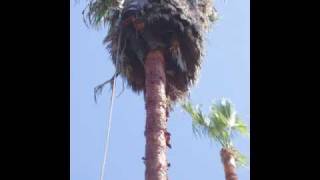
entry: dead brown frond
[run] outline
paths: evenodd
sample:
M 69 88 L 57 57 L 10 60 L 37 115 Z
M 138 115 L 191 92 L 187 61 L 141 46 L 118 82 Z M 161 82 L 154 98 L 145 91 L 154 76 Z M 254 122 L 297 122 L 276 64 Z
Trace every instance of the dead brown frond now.
M 216 12 L 210 0 L 135 0 L 125 0 L 122 9 L 115 10 L 107 19 L 109 24 L 109 30 L 104 42 L 111 55 L 113 64 L 119 63 L 116 68 L 119 74 L 133 91 L 138 93 L 144 91 L 145 82 L 144 63 L 144 59 L 149 50 L 156 49 L 162 49 L 166 60 L 167 95 L 172 103 L 186 96 L 190 87 L 196 83 L 201 66 L 204 52 L 203 43 L 204 36 L 209 27 L 216 18 Z M 93 21 L 97 21 L 102 14 L 107 15 L 101 12 L 99 16 L 91 13 L 92 16 L 96 16 Z M 94 12 L 95 5 L 91 4 L 91 11 Z M 119 36 L 121 36 L 121 40 L 119 42 Z

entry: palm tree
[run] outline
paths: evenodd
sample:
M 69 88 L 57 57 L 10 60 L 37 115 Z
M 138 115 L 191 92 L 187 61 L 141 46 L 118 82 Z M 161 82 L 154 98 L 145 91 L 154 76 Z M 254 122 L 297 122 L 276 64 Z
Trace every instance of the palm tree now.
M 164 180 L 168 179 L 167 174 L 168 164 L 166 156 L 167 146 L 170 147 L 170 134 L 167 130 L 167 119 L 170 111 L 177 100 L 185 98 L 191 85 L 196 82 L 198 73 L 201 65 L 201 59 L 203 55 L 203 37 L 210 25 L 216 18 L 216 14 L 212 5 L 211 0 L 90 0 L 86 8 L 83 13 L 86 24 L 96 27 L 106 24 L 110 28 L 104 41 L 112 57 L 112 61 L 115 66 L 116 71 L 112 79 L 113 80 L 119 75 L 125 80 L 127 84 L 133 91 L 138 93 L 143 92 L 145 98 L 146 116 L 146 125 L 145 129 L 146 143 L 146 148 L 144 160 L 146 165 L 145 180 Z M 98 91 L 104 86 L 99 86 Z
M 239 133 L 244 135 L 249 136 L 247 127 L 240 118 L 237 114 L 233 106 L 230 101 L 224 99 L 220 101 L 213 103 L 210 109 L 208 116 L 205 116 L 198 106 L 194 107 L 192 105 L 189 101 L 182 104 L 182 108 L 192 117 L 193 130 L 196 135 L 200 136 L 204 135 L 208 137 L 212 140 L 218 142 L 222 147 L 220 154 L 221 158 L 224 168 L 226 180 L 237 180 L 236 167 L 242 166 L 246 165 L 246 160 L 244 156 L 233 146 L 232 142 L 232 138 L 234 134 Z

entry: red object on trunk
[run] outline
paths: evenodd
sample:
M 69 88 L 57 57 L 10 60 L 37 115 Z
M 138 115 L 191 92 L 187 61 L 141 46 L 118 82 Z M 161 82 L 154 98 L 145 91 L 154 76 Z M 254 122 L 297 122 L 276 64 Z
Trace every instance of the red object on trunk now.
M 145 161 L 146 167 L 145 176 L 145 180 L 167 180 L 168 178 L 167 173 L 168 169 L 168 165 L 166 157 L 167 146 L 166 141 L 166 130 L 167 126 L 166 115 L 166 94 L 165 89 L 166 85 L 165 64 L 165 60 L 163 54 L 160 50 L 152 50 L 147 54 L 144 66 L 145 70 L 145 94 L 146 116 L 146 132 L 145 130 L 146 142 Z

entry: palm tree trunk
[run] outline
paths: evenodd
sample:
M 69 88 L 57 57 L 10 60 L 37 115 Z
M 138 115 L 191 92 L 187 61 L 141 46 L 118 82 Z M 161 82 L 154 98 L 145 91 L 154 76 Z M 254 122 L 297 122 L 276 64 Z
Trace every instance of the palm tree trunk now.
M 225 176 L 226 180 L 238 180 L 238 176 L 237 178 L 235 163 L 233 155 L 231 151 L 227 149 L 223 148 L 220 153 L 222 161 L 224 166 Z
M 165 68 L 165 60 L 163 54 L 160 50 L 154 50 L 149 52 L 146 58 L 144 66 L 145 68 L 145 88 L 146 122 L 146 128 L 145 132 L 146 140 L 145 163 L 146 167 L 145 176 L 145 180 L 167 180 L 167 170 L 168 166 L 166 156 L 167 147 L 166 142 L 166 130 L 167 126 L 166 115 L 166 96 L 165 87 L 166 83 Z

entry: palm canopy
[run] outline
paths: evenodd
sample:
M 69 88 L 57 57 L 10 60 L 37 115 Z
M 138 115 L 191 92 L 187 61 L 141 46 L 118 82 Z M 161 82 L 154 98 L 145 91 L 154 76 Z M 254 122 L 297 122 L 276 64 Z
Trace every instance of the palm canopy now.
M 94 27 L 98 27 L 102 25 L 106 25 L 109 21 L 111 21 L 114 11 L 121 10 L 124 6 L 124 2 L 130 2 L 125 4 L 129 5 L 131 1 L 132 2 L 137 2 L 134 4 L 140 4 L 138 5 L 142 6 L 148 2 L 148 0 L 89 0 L 89 1 L 86 7 L 82 12 L 84 16 L 84 21 Z M 217 18 L 217 14 L 215 10 L 216 9 L 210 9 L 212 8 L 208 1 L 204 0 L 199 1 L 191 0 L 186 0 L 191 4 L 196 4 L 200 7 L 207 17 L 209 21 L 215 21 Z
M 155 49 L 161 49 L 165 58 L 166 76 L 166 91 L 169 104 L 185 97 L 190 87 L 195 84 L 201 67 L 203 54 L 204 50 L 203 45 L 204 34 L 216 19 L 216 12 L 213 6 L 212 0 L 114 0 L 90 0 L 83 13 L 85 21 L 90 25 L 94 27 L 99 27 L 107 24 L 109 28 L 107 35 L 104 41 L 110 53 L 117 72 L 116 75 L 120 75 L 134 92 L 143 92 L 145 88 L 145 82 L 144 61 L 148 52 Z
M 233 105 L 228 99 L 224 99 L 212 103 L 210 110 L 207 116 L 203 113 L 199 106 L 200 105 L 193 106 L 191 102 L 183 102 L 182 107 L 192 118 L 192 122 L 193 132 L 198 136 L 204 136 L 208 137 L 212 140 L 218 142 L 223 148 L 228 149 L 232 151 L 236 161 L 237 166 L 241 166 L 246 165 L 246 160 L 244 156 L 236 149 L 234 147 L 232 143 L 232 139 L 235 134 L 241 134 L 249 137 L 248 128 L 238 115 L 235 110 Z

